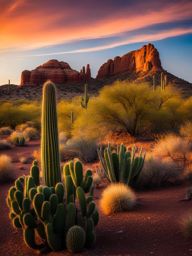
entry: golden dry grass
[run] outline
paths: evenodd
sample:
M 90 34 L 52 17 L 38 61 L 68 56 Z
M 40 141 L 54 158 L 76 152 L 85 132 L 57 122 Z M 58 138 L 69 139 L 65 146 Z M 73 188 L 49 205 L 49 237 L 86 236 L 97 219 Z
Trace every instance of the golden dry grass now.
M 100 202 L 100 206 L 102 211 L 105 215 L 110 215 L 114 213 L 131 210 L 135 205 L 136 203 L 136 198 L 135 194 L 129 187 L 124 184 L 120 183 L 115 183 L 110 185 L 103 191 Z

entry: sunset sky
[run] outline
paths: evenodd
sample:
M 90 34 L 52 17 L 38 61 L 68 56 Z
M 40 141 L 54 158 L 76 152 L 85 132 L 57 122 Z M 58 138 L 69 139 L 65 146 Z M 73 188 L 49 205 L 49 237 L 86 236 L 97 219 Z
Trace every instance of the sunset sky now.
M 192 0 L 161 0 L 157 1 L 153 0 L 137 0 L 133 1 L 127 0 L 104 0 L 100 1 L 88 0 L 75 1 L 73 0 L 0 0 L 0 7 L 1 11 L 0 20 L 0 84 L 6 84 L 9 78 L 12 83 L 19 84 L 21 71 L 25 69 L 33 69 L 37 66 L 50 59 L 56 59 L 66 61 L 75 69 L 79 70 L 85 64 L 90 63 L 94 77 L 100 65 L 108 59 L 118 55 L 122 55 L 131 50 L 137 49 L 146 43 L 151 42 L 156 46 L 159 51 L 164 68 L 170 72 L 188 81 L 192 82 Z

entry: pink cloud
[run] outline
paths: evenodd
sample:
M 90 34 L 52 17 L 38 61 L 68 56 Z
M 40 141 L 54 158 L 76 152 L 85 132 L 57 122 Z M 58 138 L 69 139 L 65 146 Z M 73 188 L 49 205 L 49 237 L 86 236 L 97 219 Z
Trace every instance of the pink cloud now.
M 0 50 L 7 48 L 29 49 L 46 46 L 53 44 L 64 43 L 70 41 L 82 39 L 88 39 L 112 36 L 116 34 L 143 28 L 156 24 L 164 22 L 165 23 L 174 22 L 191 18 L 192 14 L 192 1 L 173 1 L 166 5 L 166 1 L 162 1 L 162 5 L 157 6 L 153 3 L 152 5 L 141 2 L 130 8 L 126 4 L 125 8 L 120 8 L 114 9 L 114 7 L 109 5 L 102 8 L 99 4 L 91 9 L 90 5 L 80 5 L 69 6 L 66 4 L 61 5 L 61 1 L 37 1 L 16 0 L 14 1 L 9 1 L 9 5 L 4 5 L 3 11 L 0 17 L 0 43 L 1 41 Z M 167 37 L 172 35 L 172 30 L 166 31 Z M 180 29 L 180 34 L 185 34 L 187 29 Z M 133 40 L 139 40 L 138 36 Z M 145 38 L 150 37 L 150 35 L 146 35 Z M 99 13 L 99 6 L 101 11 Z

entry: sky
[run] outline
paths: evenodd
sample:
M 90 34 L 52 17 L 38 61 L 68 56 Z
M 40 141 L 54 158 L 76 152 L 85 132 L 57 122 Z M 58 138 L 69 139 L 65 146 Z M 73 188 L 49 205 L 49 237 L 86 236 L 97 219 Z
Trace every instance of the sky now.
M 107 59 L 122 55 L 128 52 L 139 48 L 147 43 L 153 43 L 160 53 L 162 64 L 165 69 L 174 74 L 188 81 L 192 82 L 192 0 L 133 0 L 104 0 L 100 1 L 90 0 L 21 0 L 0 0 L 0 7 L 1 11 L 0 20 L 0 84 L 6 84 L 9 78 L 12 83 L 19 84 L 21 71 L 26 69 L 30 70 L 50 59 L 58 59 L 69 63 L 72 68 L 80 70 L 82 66 L 88 63 L 91 64 L 92 76 L 95 77 L 99 68 Z

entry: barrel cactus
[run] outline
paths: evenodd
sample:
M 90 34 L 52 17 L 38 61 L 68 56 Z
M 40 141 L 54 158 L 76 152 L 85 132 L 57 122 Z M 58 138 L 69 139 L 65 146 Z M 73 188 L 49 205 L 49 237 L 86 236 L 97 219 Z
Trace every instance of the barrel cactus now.
M 82 227 L 75 225 L 68 230 L 66 240 L 66 244 L 68 251 L 72 252 L 73 253 L 81 252 L 83 250 L 85 243 L 86 238 L 84 229 Z
M 67 243 L 72 245 L 66 247 L 71 251 L 75 252 L 81 250 L 85 247 L 91 246 L 95 241 L 95 227 L 99 220 L 99 214 L 93 199 L 93 184 L 92 173 L 89 169 L 84 176 L 82 163 L 77 159 L 69 162 L 64 166 L 63 177 L 63 182 L 61 178 L 58 145 L 57 120 L 56 110 L 55 89 L 53 83 L 47 82 L 44 87 L 43 91 L 42 122 L 42 139 L 41 143 L 42 151 L 42 157 L 43 185 L 40 181 L 39 169 L 37 161 L 34 161 L 31 167 L 29 175 L 20 177 L 16 180 L 14 185 L 9 189 L 7 199 L 7 204 L 10 210 L 9 215 L 14 228 L 23 230 L 23 238 L 26 245 L 33 249 L 45 252 L 46 250 L 59 251 L 65 249 Z M 75 230 L 77 226 L 84 238 L 76 245 L 76 239 L 80 233 L 69 235 Z M 67 237 L 74 237 L 75 244 L 67 241 Z
M 144 163 L 145 157 L 145 153 L 143 153 L 142 148 L 139 151 L 134 145 L 131 150 L 127 150 L 127 148 L 122 144 L 114 149 L 113 150 L 109 143 L 109 146 L 104 149 L 103 153 L 101 148 L 98 149 L 98 154 L 102 168 L 103 168 L 105 175 L 109 181 L 113 183 L 120 182 L 124 183 L 131 186 L 135 184 L 137 181 L 142 170 Z

